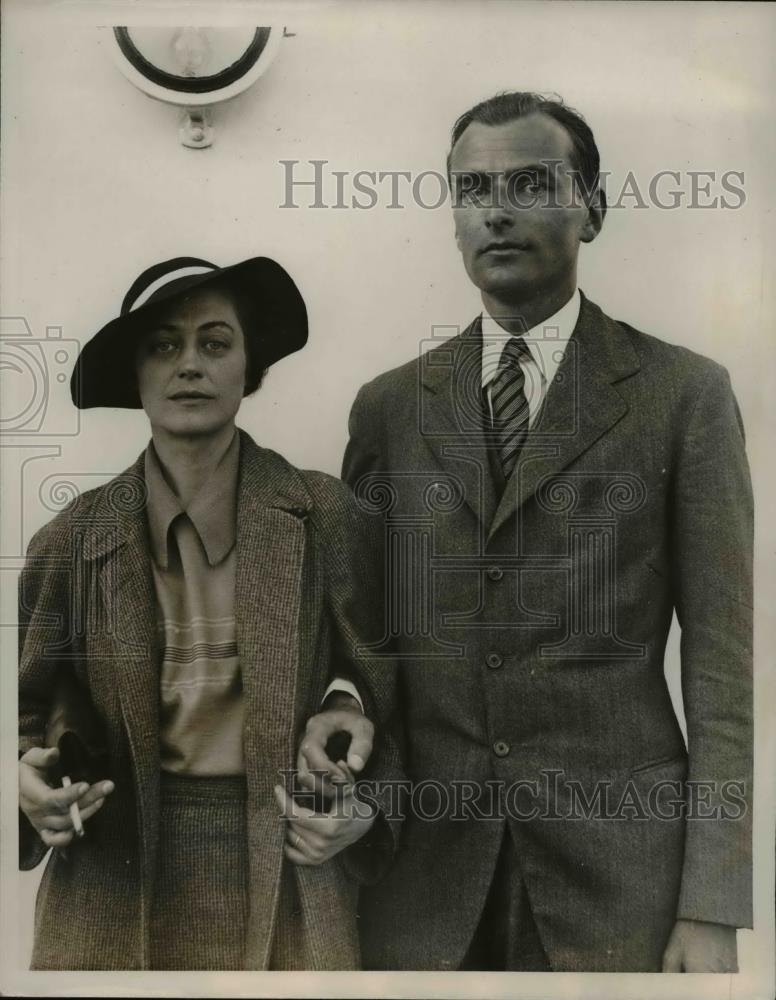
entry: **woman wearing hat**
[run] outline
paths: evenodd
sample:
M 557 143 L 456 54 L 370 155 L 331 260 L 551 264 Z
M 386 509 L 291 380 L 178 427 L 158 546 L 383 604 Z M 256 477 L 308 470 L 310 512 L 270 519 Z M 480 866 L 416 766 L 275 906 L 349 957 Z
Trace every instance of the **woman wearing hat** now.
M 346 808 L 324 818 L 287 798 L 280 775 L 293 767 L 299 734 L 334 686 L 352 742 L 347 763 L 357 765 L 370 754 L 369 725 L 356 709 L 355 694 L 379 725 L 389 717 L 393 675 L 385 663 L 358 656 L 358 648 L 381 636 L 382 601 L 369 568 L 374 535 L 343 483 L 321 473 L 299 471 L 234 427 L 242 397 L 258 388 L 267 366 L 304 346 L 308 335 L 305 305 L 290 276 L 273 260 L 258 257 L 224 269 L 192 257 L 150 267 L 131 287 L 118 318 L 107 324 L 80 352 L 70 388 L 77 407 L 143 407 L 151 423 L 152 442 L 129 470 L 81 497 L 33 537 L 20 583 L 20 824 L 22 867 L 31 868 L 54 846 L 39 892 L 32 966 L 41 969 L 343 969 L 359 967 L 352 878 L 367 877 L 392 849 L 390 828 L 347 796 Z M 46 731 L 57 686 L 69 670 L 100 726 L 107 749 L 109 772 L 64 788 L 52 787 L 58 749 L 46 747 Z M 380 741 L 370 763 L 376 774 L 390 774 L 396 757 L 388 736 Z

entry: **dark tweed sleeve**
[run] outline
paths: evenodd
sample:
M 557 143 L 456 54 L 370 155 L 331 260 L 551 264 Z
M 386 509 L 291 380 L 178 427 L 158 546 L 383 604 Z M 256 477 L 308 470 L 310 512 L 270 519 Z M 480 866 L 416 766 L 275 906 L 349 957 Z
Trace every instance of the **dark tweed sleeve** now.
M 43 746 L 57 669 L 64 657 L 73 657 L 71 600 L 73 563 L 69 558 L 72 546 L 67 525 L 67 514 L 63 513 L 39 531 L 30 542 L 18 586 L 19 732 L 19 758 L 31 748 Z M 48 851 L 37 832 L 19 809 L 19 863 L 22 870 L 34 869 Z

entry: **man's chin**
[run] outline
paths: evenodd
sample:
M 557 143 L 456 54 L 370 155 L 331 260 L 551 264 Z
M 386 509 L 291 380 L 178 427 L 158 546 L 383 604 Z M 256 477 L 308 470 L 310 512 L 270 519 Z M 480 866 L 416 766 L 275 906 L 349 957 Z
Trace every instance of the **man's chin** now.
M 504 268 L 489 268 L 476 276 L 474 280 L 482 292 L 494 297 L 509 300 L 518 300 L 530 294 L 537 284 L 534 277 L 513 267 L 508 270 Z

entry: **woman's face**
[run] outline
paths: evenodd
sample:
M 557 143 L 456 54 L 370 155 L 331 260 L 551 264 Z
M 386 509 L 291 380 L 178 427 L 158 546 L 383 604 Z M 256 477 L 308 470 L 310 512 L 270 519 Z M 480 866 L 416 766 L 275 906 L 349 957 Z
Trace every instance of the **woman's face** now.
M 141 342 L 135 357 L 140 399 L 154 431 L 187 438 L 213 435 L 233 423 L 244 394 L 247 362 L 243 330 L 231 300 L 218 290 L 196 290 L 160 314 Z

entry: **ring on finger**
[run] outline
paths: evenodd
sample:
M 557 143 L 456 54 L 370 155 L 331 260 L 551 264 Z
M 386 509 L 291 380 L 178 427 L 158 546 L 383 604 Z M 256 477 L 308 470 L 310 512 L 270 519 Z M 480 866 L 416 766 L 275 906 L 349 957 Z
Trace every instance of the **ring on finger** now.
M 300 834 L 296 833 L 295 836 L 294 846 L 298 851 L 302 843 L 302 839 Z

